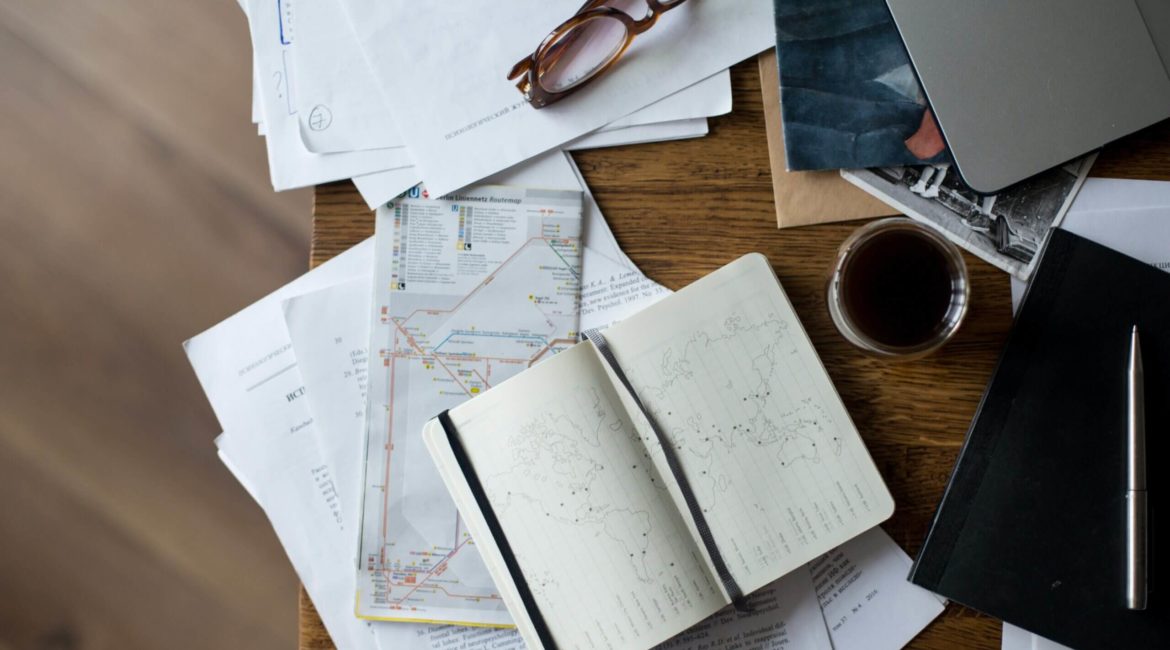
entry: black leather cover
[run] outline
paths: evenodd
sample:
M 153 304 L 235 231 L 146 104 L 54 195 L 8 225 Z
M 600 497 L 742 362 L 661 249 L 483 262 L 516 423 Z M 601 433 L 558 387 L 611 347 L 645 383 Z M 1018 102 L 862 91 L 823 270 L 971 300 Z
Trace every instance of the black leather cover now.
M 983 398 L 927 538 L 910 574 L 911 581 L 939 594 L 1074 648 L 1170 648 L 1169 524 L 1158 521 L 1170 511 L 1170 480 L 1166 472 L 1170 457 L 1170 274 L 1067 232 L 1053 232 L 993 378 Z M 1145 371 L 1152 587 L 1148 611 L 1134 612 L 1124 608 L 1124 482 L 1125 378 L 1130 332 L 1135 323 L 1139 327 Z

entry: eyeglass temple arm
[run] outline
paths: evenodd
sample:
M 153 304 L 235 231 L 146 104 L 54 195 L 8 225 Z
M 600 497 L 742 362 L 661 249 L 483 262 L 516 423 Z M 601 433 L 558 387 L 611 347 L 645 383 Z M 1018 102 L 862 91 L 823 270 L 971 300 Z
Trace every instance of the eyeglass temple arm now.
M 507 79 L 512 80 L 523 74 L 532 68 L 534 55 L 529 55 L 515 64 L 507 76 Z

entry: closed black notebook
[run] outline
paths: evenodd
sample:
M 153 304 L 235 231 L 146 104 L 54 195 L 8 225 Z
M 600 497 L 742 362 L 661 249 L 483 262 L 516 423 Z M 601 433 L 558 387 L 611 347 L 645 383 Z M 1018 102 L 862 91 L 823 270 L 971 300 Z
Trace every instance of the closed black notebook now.
M 1170 508 L 1170 480 L 1165 473 L 1170 459 L 1170 274 L 1067 232 L 1055 230 L 1026 295 L 1010 337 L 975 418 L 927 538 L 910 574 L 911 581 L 943 596 L 1074 648 L 1170 648 L 1170 585 L 1166 573 L 1170 555 L 1166 518 Z M 1145 371 L 1150 522 L 1151 592 L 1147 611 L 1131 612 L 1124 607 L 1125 377 L 1131 327 L 1139 327 Z

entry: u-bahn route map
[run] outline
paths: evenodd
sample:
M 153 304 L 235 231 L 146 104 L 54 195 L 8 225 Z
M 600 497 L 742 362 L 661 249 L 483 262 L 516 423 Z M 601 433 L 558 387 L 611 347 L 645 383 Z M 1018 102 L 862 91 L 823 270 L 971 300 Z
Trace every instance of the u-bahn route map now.
M 402 197 L 377 213 L 374 312 L 372 316 L 364 494 L 357 573 L 357 614 L 370 619 L 497 625 L 511 624 L 507 611 L 423 445 L 420 433 L 426 421 L 576 342 L 581 260 L 582 193 L 487 186 L 435 200 Z

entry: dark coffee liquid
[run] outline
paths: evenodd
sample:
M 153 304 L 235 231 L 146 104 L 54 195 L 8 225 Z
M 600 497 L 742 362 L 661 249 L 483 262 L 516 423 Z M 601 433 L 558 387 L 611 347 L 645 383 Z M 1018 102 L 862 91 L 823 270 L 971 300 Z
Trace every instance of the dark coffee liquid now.
M 915 232 L 894 230 L 878 234 L 851 252 L 840 281 L 843 308 L 856 328 L 875 340 L 888 346 L 907 347 L 925 342 L 938 332 L 946 316 L 952 300 L 952 281 L 947 259 L 933 242 Z

